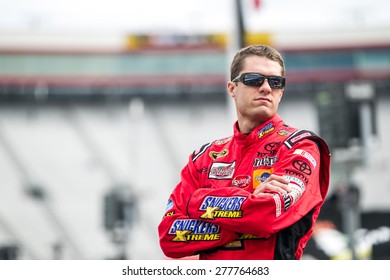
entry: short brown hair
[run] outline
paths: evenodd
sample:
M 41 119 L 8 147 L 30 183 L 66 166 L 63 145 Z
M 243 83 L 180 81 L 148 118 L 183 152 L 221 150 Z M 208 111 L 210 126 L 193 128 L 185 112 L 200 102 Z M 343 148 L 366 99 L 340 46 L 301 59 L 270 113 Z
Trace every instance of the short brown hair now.
M 269 46 L 265 45 L 253 45 L 242 48 L 235 55 L 232 61 L 230 69 L 230 79 L 232 80 L 238 76 L 243 67 L 243 63 L 245 59 L 250 56 L 258 56 L 265 57 L 269 59 L 277 62 L 281 65 L 282 69 L 282 76 L 285 76 L 285 66 L 283 58 L 279 52 L 275 49 Z

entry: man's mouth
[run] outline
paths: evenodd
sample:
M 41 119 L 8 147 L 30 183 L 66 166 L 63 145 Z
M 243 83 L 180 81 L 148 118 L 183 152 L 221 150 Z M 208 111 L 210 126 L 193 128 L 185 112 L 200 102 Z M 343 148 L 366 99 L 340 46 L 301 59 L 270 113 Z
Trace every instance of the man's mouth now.
M 256 98 L 255 101 L 260 101 L 271 102 L 271 100 L 267 98 L 263 97 L 258 97 L 260 98 Z

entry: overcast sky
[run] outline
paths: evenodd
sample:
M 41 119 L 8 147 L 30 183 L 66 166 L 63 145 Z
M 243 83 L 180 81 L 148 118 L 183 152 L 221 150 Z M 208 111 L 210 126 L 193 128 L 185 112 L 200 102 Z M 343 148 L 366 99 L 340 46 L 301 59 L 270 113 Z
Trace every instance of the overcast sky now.
M 43 32 L 122 33 L 163 32 L 172 33 L 180 32 L 195 33 L 229 32 L 233 26 L 234 20 L 234 0 L 87 0 L 0 0 L 0 34 L 5 32 L 20 31 Z M 259 9 L 255 9 L 254 0 L 243 0 L 246 28 L 250 31 L 258 32 L 269 31 L 292 31 L 346 29 L 365 29 L 390 28 L 390 0 L 329 0 L 325 1 L 303 0 L 261 0 L 261 5 Z

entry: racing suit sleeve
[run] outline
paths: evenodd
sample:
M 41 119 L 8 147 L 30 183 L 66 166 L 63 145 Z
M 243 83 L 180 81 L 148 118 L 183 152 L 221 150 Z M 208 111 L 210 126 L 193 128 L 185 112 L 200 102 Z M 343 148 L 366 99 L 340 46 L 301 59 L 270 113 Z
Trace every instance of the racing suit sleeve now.
M 176 187 L 169 198 L 166 212 L 158 227 L 160 246 L 165 255 L 172 258 L 179 258 L 194 255 L 204 251 L 212 250 L 236 239 L 239 235 L 233 231 L 228 230 L 207 221 L 201 219 L 191 218 L 187 216 L 186 209 L 189 199 L 194 191 L 197 189 L 197 180 L 196 171 L 190 159 L 188 164 L 184 168 L 181 173 L 181 181 Z
M 315 207 L 320 205 L 325 201 L 319 183 L 320 157 L 319 150 L 315 142 L 308 140 L 303 140 L 298 143 L 291 149 L 286 149 L 280 153 L 280 159 L 274 166 L 274 174 L 282 175 L 291 180 L 289 185 L 293 190 L 285 196 L 276 193 L 271 197 L 257 197 L 245 190 L 237 188 L 229 187 L 218 189 L 199 189 L 194 192 L 187 207 L 187 212 L 189 217 L 211 222 L 225 229 L 242 233 L 253 234 L 259 237 L 267 238 L 272 234 L 281 230 L 295 223 Z

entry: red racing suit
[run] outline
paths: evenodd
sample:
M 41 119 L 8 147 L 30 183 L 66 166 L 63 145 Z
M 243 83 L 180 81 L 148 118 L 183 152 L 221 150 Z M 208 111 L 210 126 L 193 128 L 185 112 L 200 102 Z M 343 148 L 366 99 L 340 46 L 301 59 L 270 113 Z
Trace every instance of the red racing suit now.
M 327 144 L 312 132 L 287 126 L 277 114 L 247 135 L 238 132 L 237 121 L 234 127 L 234 135 L 226 138 L 214 141 L 203 146 L 191 155 L 187 164 L 181 172 L 181 180 L 170 195 L 165 214 L 158 227 L 161 248 L 165 255 L 172 258 L 179 258 L 199 254 L 199 259 L 300 259 L 306 244 L 311 236 L 314 224 L 327 195 L 330 178 L 330 154 Z M 256 197 L 252 193 L 261 183 L 269 177 L 272 173 L 289 178 L 292 191 L 286 195 L 275 193 L 271 196 Z

